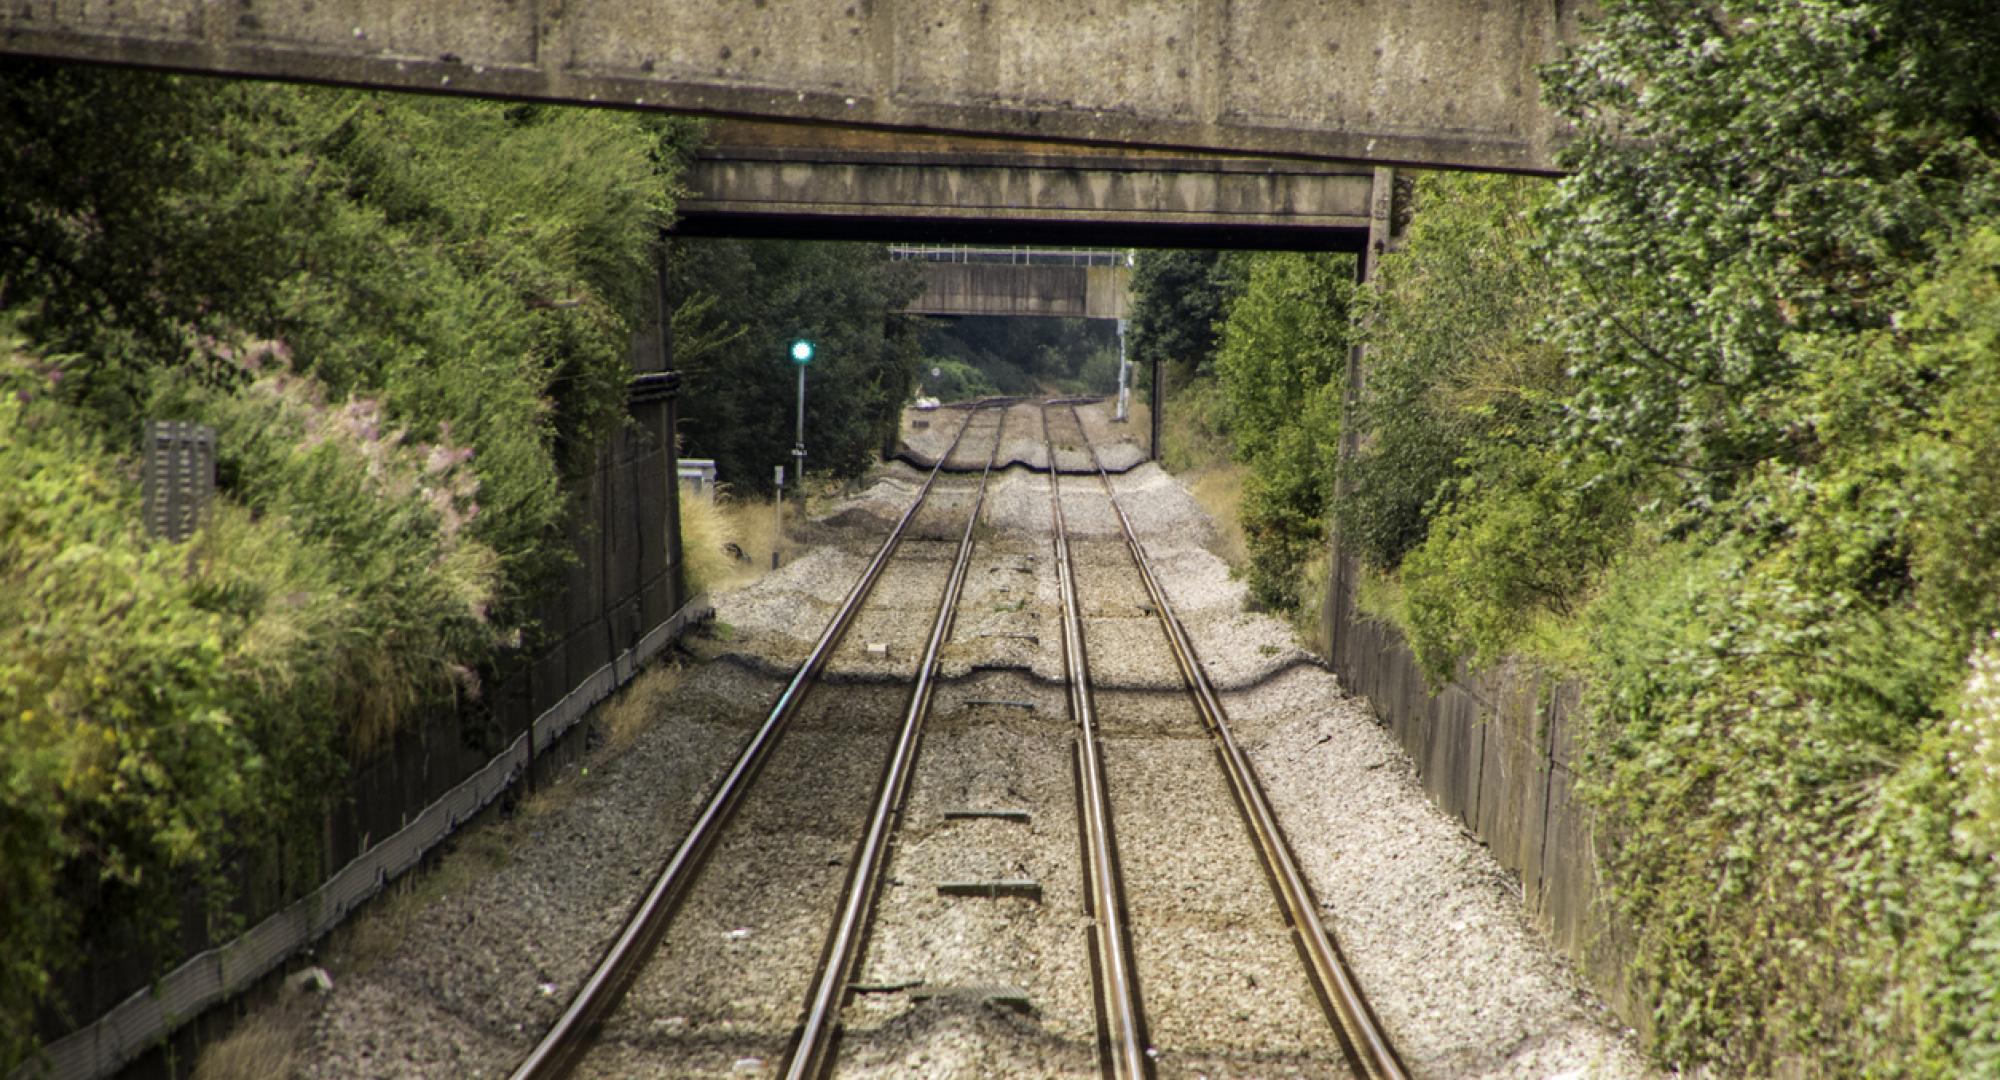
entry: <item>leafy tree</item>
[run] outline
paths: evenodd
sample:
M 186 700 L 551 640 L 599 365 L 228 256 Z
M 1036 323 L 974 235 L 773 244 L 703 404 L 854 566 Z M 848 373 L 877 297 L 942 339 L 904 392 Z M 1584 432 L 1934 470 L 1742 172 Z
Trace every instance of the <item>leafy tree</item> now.
M 1285 254 L 1260 255 L 1251 261 L 1245 291 L 1230 304 L 1214 366 L 1238 457 L 1253 467 L 1240 512 L 1252 561 L 1247 575 L 1254 597 L 1288 613 L 1301 605 L 1299 568 L 1326 540 L 1328 502 L 1332 492 L 1343 378 L 1350 339 L 1346 307 L 1353 281 L 1352 256 Z
M 1415 214 L 1403 253 L 1381 260 L 1373 287 L 1362 291 L 1357 321 L 1369 349 L 1358 421 L 1367 435 L 1349 469 L 1347 493 L 1337 508 L 1343 542 L 1378 569 L 1393 569 L 1427 536 L 1434 513 L 1455 496 L 1451 482 L 1467 474 L 1466 455 L 1486 441 L 1545 446 L 1562 421 L 1565 357 L 1546 335 L 1546 321 L 1558 302 L 1559 283 L 1530 249 L 1537 235 L 1531 216 L 1551 192 L 1547 181 L 1434 173 L 1417 179 Z
M 1133 300 L 1127 342 L 1133 361 L 1144 364 L 1157 360 L 1177 366 L 1181 380 L 1209 371 L 1217 348 L 1219 328 L 1231 300 L 1245 289 L 1250 257 L 1213 251 L 1185 250 L 1146 250 L 1138 253 L 1131 284 Z
M 954 359 L 978 369 L 1000 393 L 1023 395 L 1050 392 L 1108 392 L 1116 386 L 1115 356 L 1106 379 L 1101 363 L 1094 375 L 1086 370 L 1107 348 L 1115 350 L 1115 326 L 1110 321 L 1041 317 L 975 316 L 962 318 L 928 320 L 921 337 L 925 354 Z
M 687 381 L 680 412 L 685 454 L 716 458 L 720 476 L 743 490 L 769 491 L 772 466 L 789 463 L 793 444 L 796 373 L 787 355 L 790 342 L 803 336 L 818 348 L 807 374 L 806 440 L 809 470 L 836 476 L 854 476 L 866 469 L 895 430 L 923 366 L 913 318 L 897 314 L 922 288 L 911 266 L 892 262 L 880 246 L 783 241 L 712 241 L 675 243 L 670 278 L 681 293 L 676 307 L 694 315 L 676 321 L 676 329 L 708 343 L 695 355 L 680 349 L 675 360 Z
M 1547 96 L 1580 133 L 1563 158 L 1576 174 L 1560 186 L 1545 233 L 1548 256 L 1575 279 L 1559 327 L 1582 377 L 1571 437 L 1658 462 L 1679 474 L 1690 506 L 1724 497 L 1758 462 L 1809 462 L 1819 451 L 1813 420 L 1788 405 L 1804 369 L 1785 341 L 1798 334 L 1836 334 L 1887 326 L 1901 302 L 1901 285 L 1969 222 L 2000 206 L 2000 181 L 1991 165 L 2000 130 L 1991 102 L 2000 96 L 2000 20 L 1979 0 L 1838 2 L 1648 0 L 1608 4 L 1588 40 L 1547 74 Z

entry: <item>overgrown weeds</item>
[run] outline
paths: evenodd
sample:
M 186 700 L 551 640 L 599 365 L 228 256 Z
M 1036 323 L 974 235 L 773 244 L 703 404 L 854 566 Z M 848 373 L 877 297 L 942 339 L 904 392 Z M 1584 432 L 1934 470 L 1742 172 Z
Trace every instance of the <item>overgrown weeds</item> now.
M 692 497 L 683 489 L 680 507 L 682 543 L 689 589 L 694 593 L 713 594 L 738 589 L 755 581 L 770 571 L 773 552 L 781 550 L 782 534 L 772 503 L 737 499 L 724 490 L 709 498 Z
M 193 1073 L 194 1080 L 288 1080 L 299 1073 L 303 1064 L 299 1044 L 301 1024 L 293 1018 L 269 1014 L 260 1014 L 241 1023 L 226 1037 L 204 1047 L 197 1058 Z
M 673 195 L 675 123 L 626 115 L 28 64 L 0 83 L 0 276 L 0 385 L 0 757 L 0 1058 L 4 1071 L 34 1047 L 39 1009 L 88 924 L 91 952 L 145 955 L 160 970 L 178 959 L 174 920 L 190 890 L 206 896 L 219 928 L 230 906 L 225 859 L 296 891 L 312 887 L 325 800 L 349 767 L 426 712 L 482 695 L 480 670 L 524 631 L 526 601 L 566 563 L 570 491 L 623 415 L 628 355 Z M 136 446 L 142 418 L 196 421 L 218 429 L 218 497 L 204 529 L 185 544 L 157 543 L 139 528 Z

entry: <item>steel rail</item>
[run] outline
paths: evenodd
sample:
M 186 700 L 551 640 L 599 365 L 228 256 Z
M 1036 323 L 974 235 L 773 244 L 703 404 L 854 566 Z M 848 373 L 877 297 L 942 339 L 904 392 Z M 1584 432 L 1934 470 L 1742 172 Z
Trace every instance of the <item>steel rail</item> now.
M 862 953 L 863 940 L 886 863 L 887 843 L 899 824 L 923 726 L 928 715 L 940 654 L 950 637 L 967 572 L 990 475 L 1003 439 L 1006 415 L 1002 409 L 989 454 L 921 660 L 899 733 L 887 764 L 867 830 L 852 861 L 840 911 L 826 943 L 802 1021 L 782 1071 L 787 1080 L 807 1080 L 823 1075 L 832 1063 L 840 1026 L 840 1015 Z
M 1360 989 L 1339 948 L 1319 917 L 1317 902 L 1298 867 L 1252 765 L 1230 732 L 1226 713 L 1190 639 L 1157 578 L 1074 406 L 1068 407 L 1119 522 L 1125 540 L 1189 690 L 1208 730 L 1238 807 L 1248 827 L 1317 992 L 1353 1065 L 1373 1080 L 1406 1080 L 1407 1072 Z
M 1087 877 L 1086 895 L 1092 920 L 1093 965 L 1097 974 L 1100 1060 L 1105 1072 L 1118 1080 L 1153 1076 L 1154 1069 L 1147 1043 L 1135 969 L 1130 953 L 1123 899 L 1082 624 L 1081 609 L 1071 561 L 1061 497 L 1060 472 L 1048 424 L 1048 405 L 1040 412 L 1049 465 L 1055 558 L 1062 600 L 1062 636 L 1065 676 L 1072 716 L 1076 723 L 1077 771 Z
M 622 997 L 653 950 L 713 846 L 815 680 L 903 538 L 910 522 L 928 497 L 944 463 L 957 448 L 976 413 L 968 411 L 952 442 L 833 616 L 815 646 L 774 703 L 765 721 L 747 744 L 620 933 L 556 1022 L 511 1074 L 512 1080 L 555 1080 L 568 1074 L 587 1047 L 589 1038 Z

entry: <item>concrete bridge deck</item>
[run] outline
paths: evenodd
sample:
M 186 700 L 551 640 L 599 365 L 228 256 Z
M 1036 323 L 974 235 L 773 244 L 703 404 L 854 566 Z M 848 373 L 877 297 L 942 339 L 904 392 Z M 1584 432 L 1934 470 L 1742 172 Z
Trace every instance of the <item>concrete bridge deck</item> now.
M 529 0 L 10 0 L 0 6 L 0 53 L 233 75 L 845 125 L 910 132 L 954 132 L 1028 140 L 1307 159 L 1548 173 L 1563 132 L 1539 99 L 1535 68 L 1577 37 L 1583 0 L 1099 0 L 988 0 Z
M 1365 241 L 1373 180 L 1369 167 L 1290 159 L 1195 154 L 780 124 L 730 122 L 717 125 L 711 143 L 697 154 L 686 181 L 692 195 L 680 203 L 678 231 L 686 235 L 777 235 L 840 239 L 884 239 L 1115 246 L 1355 250 Z

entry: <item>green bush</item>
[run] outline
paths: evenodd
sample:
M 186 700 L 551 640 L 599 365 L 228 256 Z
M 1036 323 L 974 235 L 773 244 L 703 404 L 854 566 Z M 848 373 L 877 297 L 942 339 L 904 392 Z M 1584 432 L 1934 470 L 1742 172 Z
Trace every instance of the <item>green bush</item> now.
M 1252 256 L 1214 251 L 1188 250 L 1144 250 L 1138 253 L 1131 280 L 1132 303 L 1128 341 L 1131 359 L 1145 369 L 1155 360 L 1173 369 L 1172 386 L 1209 374 L 1221 342 L 1221 324 L 1227 319 L 1230 305 L 1243 293 Z
M 361 398 L 330 408 L 319 385 L 302 376 L 269 374 L 237 394 L 192 389 L 182 401 L 200 400 L 249 504 L 221 500 L 192 540 L 170 545 L 144 535 L 133 474 L 54 392 L 64 368 L 18 353 L 10 340 L 0 362 L 0 466 L 14 480 L 0 487 L 0 635 L 0 819 L 7 823 L 0 861 L 6 916 L 0 946 L 10 965 L 0 1001 L 9 1034 L 0 1056 L 14 1062 L 32 1046 L 30 1015 L 87 922 L 93 949 L 167 947 L 186 882 L 204 882 L 213 913 L 228 905 L 219 873 L 224 858 L 268 861 L 285 838 L 309 868 L 316 817 L 347 761 L 395 731 L 420 706 L 479 692 L 474 672 L 498 642 L 488 614 L 498 583 L 498 556 L 469 535 L 475 485 L 464 448 L 411 442 L 382 428 L 379 404 Z
M 1239 513 L 1250 553 L 1246 577 L 1254 598 L 1276 610 L 1295 614 L 1311 600 L 1300 589 L 1302 567 L 1325 545 L 1339 435 L 1342 385 L 1349 345 L 1346 303 L 1352 289 L 1352 262 L 1349 256 L 1272 254 L 1253 257 L 1244 291 L 1229 306 L 1214 364 L 1225 424 L 1239 459 L 1252 466 Z
M 1253 598 L 1275 611 L 1294 616 L 1315 608 L 1318 599 L 1303 589 L 1305 565 L 1321 553 L 1327 543 L 1327 505 L 1332 494 L 1333 465 L 1338 449 L 1340 388 L 1330 385 L 1310 394 L 1294 422 L 1277 433 L 1245 481 L 1239 515 L 1249 554 L 1245 577 Z
M 982 371 L 963 361 L 946 358 L 933 358 L 930 370 L 936 374 L 924 374 L 922 385 L 922 392 L 945 402 L 968 400 L 998 394 L 998 390 Z
M 85 924 L 91 952 L 176 962 L 173 922 L 190 884 L 199 884 L 219 927 L 232 898 L 216 872 L 222 861 L 251 864 L 253 887 L 283 901 L 313 884 L 322 805 L 349 765 L 427 708 L 480 692 L 478 672 L 500 642 L 518 640 L 525 603 L 567 559 L 568 479 L 580 475 L 622 417 L 633 331 L 644 313 L 680 151 L 696 128 L 636 116 L 24 64 L 0 85 L 0 252 L 0 466 L 13 478 L 0 495 L 0 957 L 0 1070 L 31 1049 L 37 1009 Z M 132 464 L 141 416 L 202 421 L 219 429 L 219 499 L 207 524 L 186 544 L 158 544 L 139 533 Z
M 1591 727 L 1584 787 L 1614 845 L 1606 867 L 1613 902 L 1637 936 L 1639 970 L 1653 994 L 1659 1053 L 1670 1060 L 1710 1060 L 1735 1073 L 1765 1073 L 1787 1056 L 1816 1061 L 1815 1072 L 1955 1073 L 1928 1048 L 1905 1041 L 1909 1024 L 1960 1026 L 1964 1019 L 1914 1006 L 1932 994 L 1922 939 L 1939 934 L 1965 941 L 1971 928 L 1950 926 L 1964 911 L 1918 905 L 1915 897 L 1959 882 L 1973 865 L 1951 840 L 1954 793 L 1944 779 L 1936 713 L 1959 663 L 1930 629 L 1904 611 L 1882 611 L 1813 592 L 1737 548 L 1719 546 L 1621 586 L 1598 613 L 1590 677 Z
M 1427 536 L 1442 487 L 1469 472 L 1464 457 L 1486 441 L 1549 443 L 1560 428 L 1565 359 L 1546 334 L 1546 323 L 1558 303 L 1558 282 L 1533 251 L 1533 213 L 1547 200 L 1552 184 L 1538 180 L 1441 174 L 1420 176 L 1415 187 L 1416 207 L 1403 252 L 1380 261 L 1376 284 L 1361 294 L 1356 320 L 1369 351 L 1356 420 L 1366 435 L 1356 457 L 1346 465 L 1346 493 L 1336 509 L 1343 547 L 1378 569 L 1393 569 Z
M 1010 395 L 1108 394 L 1116 385 L 1115 328 L 1108 320 L 998 316 L 924 319 L 919 335 L 924 353 L 966 364 L 998 393 Z M 926 392 L 939 396 L 926 379 Z
M 1626 548 L 1633 507 L 1628 494 L 1620 485 L 1578 483 L 1578 472 L 1547 450 L 1494 444 L 1476 453 L 1467 463 L 1468 476 L 1445 494 L 1425 541 L 1406 557 L 1401 566 L 1411 646 L 1434 687 L 1453 679 L 1464 662 L 1476 669 L 1492 666 L 1518 647 L 1538 616 L 1575 617 L 1606 567 Z
M 144 542 L 133 486 L 92 437 L 67 426 L 46 400 L 22 400 L 34 380 L 21 357 L 0 357 L 0 464 L 9 480 L 0 486 L 0 797 L 0 952 L 6 971 L 0 979 L 0 1062 L 11 1066 L 33 1047 L 33 1011 L 67 956 L 79 920 L 60 890 L 73 879 L 174 907 L 173 870 L 212 857 L 224 842 L 224 817 L 243 810 L 256 754 L 248 733 L 229 709 L 236 695 L 230 659 L 242 625 L 198 603 L 183 569 L 186 551 Z
M 216 426 L 219 464 L 234 476 L 245 505 L 264 519 L 282 521 L 295 542 L 321 550 L 325 571 L 347 594 L 366 598 L 352 640 L 300 644 L 299 666 L 327 674 L 325 716 L 345 731 L 357 752 L 370 753 L 420 710 L 474 686 L 472 669 L 487 659 L 500 637 L 491 616 L 500 585 L 500 559 L 493 549 L 475 538 L 481 484 L 472 447 L 412 440 L 405 430 L 388 428 L 381 402 L 367 397 L 329 404 L 324 387 L 308 377 L 277 371 L 229 394 L 195 391 L 163 400 Z
M 16 1063 L 33 1046 L 33 1011 L 70 957 L 78 926 L 91 923 L 94 947 L 151 949 L 165 941 L 188 878 L 211 878 L 220 857 L 269 835 L 289 805 L 315 797 L 339 756 L 339 729 L 326 722 L 306 685 L 310 648 L 360 639 L 355 598 L 335 587 L 321 552 L 302 549 L 278 520 L 257 521 L 224 505 L 196 540 L 177 545 L 152 542 L 139 527 L 138 489 L 126 467 L 51 394 L 63 369 L 19 353 L 10 335 L 0 343 L 0 466 L 11 480 L 0 488 L 0 776 L 0 948 L 7 970 L 0 982 L 0 1062 Z
M 1826 455 L 1806 466 L 1765 466 L 1748 481 L 1737 535 L 1681 556 L 1670 579 L 1635 577 L 1594 608 L 1589 794 L 1617 841 L 1607 868 L 1614 903 L 1639 934 L 1639 970 L 1655 991 L 1660 1055 L 1755 1074 L 1793 1057 L 1829 1074 L 1966 1076 L 2000 1062 L 1994 999 L 2000 956 L 1984 945 L 1999 926 L 1991 813 L 2000 800 L 1994 771 L 1989 647 L 2000 610 L 1994 591 L 2000 496 L 1986 463 L 1999 459 L 2000 236 L 1986 228 L 1940 260 L 1890 331 L 1796 338 L 1802 406 L 1820 417 Z

